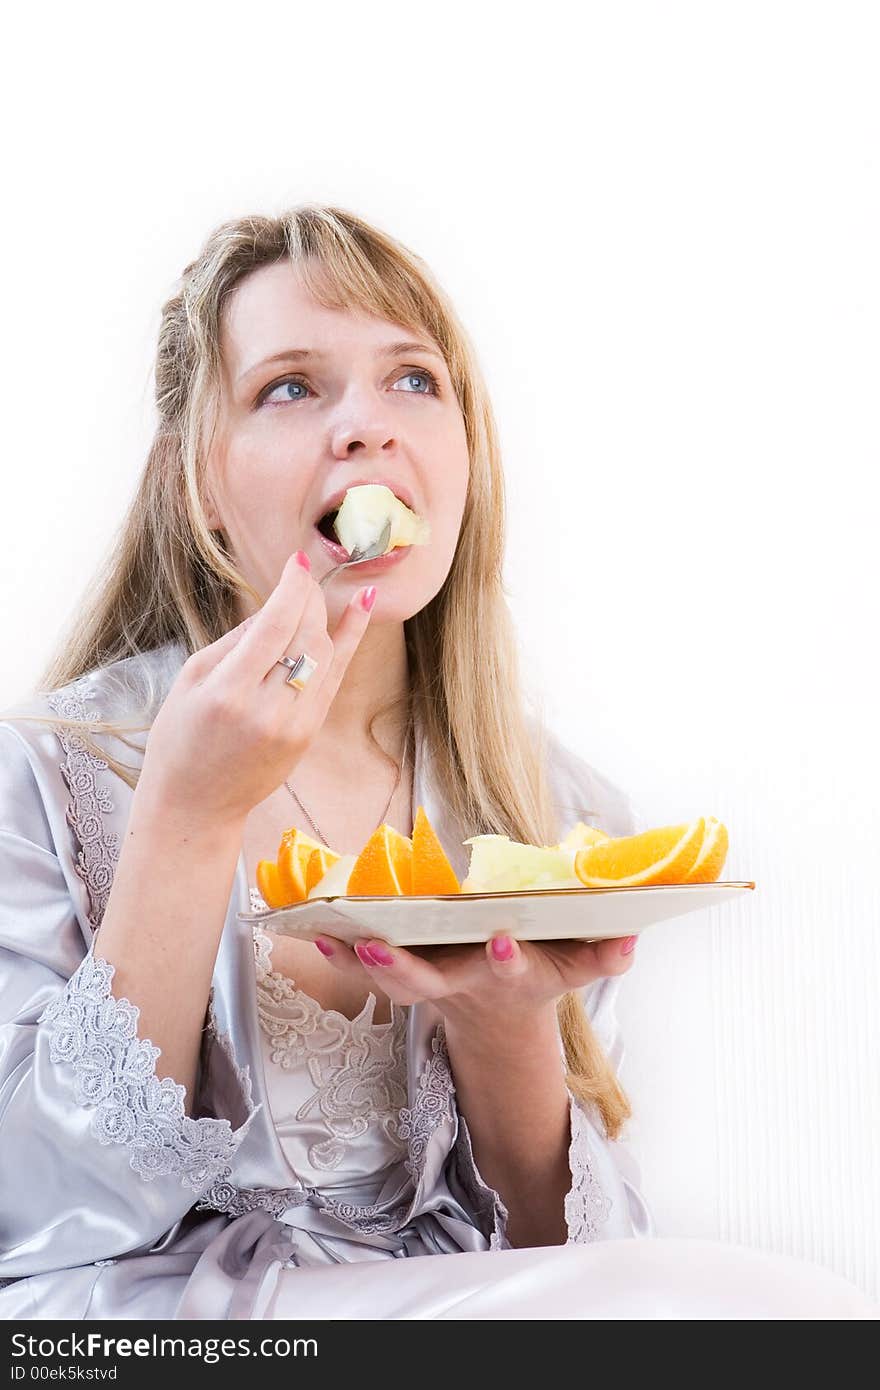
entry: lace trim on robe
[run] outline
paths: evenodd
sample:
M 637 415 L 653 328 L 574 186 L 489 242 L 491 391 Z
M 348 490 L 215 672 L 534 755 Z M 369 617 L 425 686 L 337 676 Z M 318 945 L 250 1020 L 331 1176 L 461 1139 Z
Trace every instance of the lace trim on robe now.
M 50 1061 L 70 1063 L 74 1069 L 74 1091 L 78 1103 L 95 1109 L 91 1129 L 101 1144 L 120 1143 L 130 1147 L 130 1165 L 146 1182 L 165 1175 L 176 1175 L 196 1193 L 229 1169 L 228 1162 L 249 1129 L 249 1119 L 234 1133 L 228 1120 L 205 1117 L 195 1119 L 185 1114 L 186 1088 L 169 1077 L 157 1078 L 154 1064 L 162 1050 L 137 1036 L 138 1006 L 112 995 L 113 965 L 89 953 L 68 981 L 62 993 L 48 1004 L 37 1021 L 55 1024 L 50 1036 Z M 58 727 L 55 731 L 66 757 L 60 769 L 70 795 L 66 816 L 78 845 L 76 871 L 88 890 L 88 919 L 96 933 L 103 919 L 119 855 L 119 834 L 105 830 L 102 815 L 114 811 L 108 788 L 97 778 L 109 765 L 89 749 L 79 735 Z M 63 718 L 100 720 L 99 712 L 86 708 L 87 676 L 46 697 L 51 710 Z M 230 1043 L 217 1033 L 211 998 L 208 1010 L 209 1026 L 233 1063 Z M 250 1077 L 234 1067 L 251 1109 Z
M 426 1151 L 433 1132 L 442 1122 L 453 1120 L 455 1112 L 455 1094 L 445 1037 L 445 1030 L 440 1023 L 432 1040 L 432 1054 L 423 1067 L 413 1108 L 401 1108 L 397 1132 L 407 1141 L 409 1155 L 404 1166 L 417 1184 L 424 1169 Z
M 235 1138 L 228 1120 L 208 1118 L 194 1119 L 184 1114 L 185 1088 L 169 1077 L 158 1079 L 154 1067 L 161 1049 L 137 1037 L 138 1008 L 125 998 L 116 999 L 110 990 L 115 966 L 89 953 L 71 977 L 62 993 L 47 1004 L 38 1021 L 55 1023 L 50 1036 L 50 1061 L 74 1066 L 74 1095 L 80 1105 L 96 1108 L 90 1127 L 101 1144 L 120 1143 L 130 1149 L 130 1167 L 147 1181 L 172 1173 L 195 1192 L 201 1192 L 227 1162 L 243 1137 L 243 1129 Z
M 599 1227 L 607 1221 L 612 1207 L 611 1199 L 604 1193 L 593 1172 L 590 1159 L 590 1128 L 586 1113 L 579 1099 L 571 1093 L 570 1111 L 571 1139 L 569 1149 L 569 1166 L 572 1177 L 572 1186 L 565 1199 L 564 1210 L 568 1233 L 566 1244 L 586 1243 L 600 1239 Z
M 256 926 L 253 927 L 259 1025 L 269 1040 L 271 1060 L 285 1071 L 305 1065 L 315 1089 L 296 1111 L 295 1119 L 304 1120 L 317 1109 L 321 1116 L 328 1139 L 309 1145 L 308 1156 L 313 1167 L 331 1171 L 341 1166 L 349 1144 L 377 1124 L 393 1150 L 404 1152 L 407 1146 L 398 1133 L 398 1114 L 406 1099 L 406 1014 L 393 1003 L 391 1021 L 379 1025 L 371 1023 L 377 997 L 371 993 L 362 1011 L 353 1021 L 337 1010 L 324 1010 L 318 1001 L 302 991 L 291 978 L 271 968 L 271 939 Z
M 490 1250 L 511 1248 L 507 1233 L 509 1213 L 499 1193 L 487 1185 L 480 1174 L 475 1161 L 470 1133 L 463 1114 L 459 1114 L 458 1133 L 454 1148 L 458 1176 L 478 1218 L 482 1218 L 484 1233 L 488 1235 Z
M 608 1220 L 612 1207 L 612 1201 L 604 1192 L 594 1174 L 591 1161 L 589 1122 L 582 1104 L 570 1091 L 570 1136 L 568 1160 L 572 1183 L 563 1203 L 567 1230 L 566 1244 L 587 1243 L 601 1238 L 600 1227 Z M 458 1176 L 477 1216 L 482 1218 L 490 1249 L 511 1249 L 508 1233 L 509 1212 L 499 1193 L 485 1183 L 476 1164 L 470 1133 L 463 1114 L 459 1114 L 459 1129 L 453 1149 Z
M 108 769 L 108 763 L 91 752 L 78 734 L 63 728 L 54 730 L 66 756 L 66 762 L 59 767 L 70 794 L 66 817 L 79 844 L 75 870 L 86 886 L 89 903 L 88 919 L 97 932 L 104 914 L 119 854 L 119 834 L 105 830 L 102 816 L 114 809 L 107 787 L 100 782 L 97 774 Z M 90 696 L 86 688 L 87 678 L 83 676 L 64 691 L 52 693 L 46 698 L 50 708 L 62 718 L 84 721 L 89 717 L 85 702 Z M 97 720 L 101 716 L 94 711 L 92 717 Z

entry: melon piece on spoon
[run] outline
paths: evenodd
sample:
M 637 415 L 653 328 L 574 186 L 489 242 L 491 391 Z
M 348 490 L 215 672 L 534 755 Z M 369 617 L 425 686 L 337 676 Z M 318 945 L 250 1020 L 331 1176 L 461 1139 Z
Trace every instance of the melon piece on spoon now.
M 427 543 L 430 536 L 429 523 L 417 515 L 386 486 L 381 484 L 361 484 L 348 489 L 332 526 L 340 543 L 350 556 L 357 549 L 363 551 L 378 540 L 387 522 L 391 520 L 391 532 L 386 553 L 397 547 Z

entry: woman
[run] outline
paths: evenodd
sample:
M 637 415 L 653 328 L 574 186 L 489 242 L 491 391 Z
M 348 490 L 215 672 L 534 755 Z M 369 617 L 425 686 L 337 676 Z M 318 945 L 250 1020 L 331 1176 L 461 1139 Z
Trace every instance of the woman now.
M 33 698 L 2 721 L 0 929 L 6 958 L 2 1147 L 4 1317 L 608 1317 L 607 1278 L 586 1260 L 598 1243 L 650 1233 L 650 1221 L 619 1135 L 629 1109 L 614 1072 L 621 1056 L 613 1010 L 618 977 L 632 965 L 634 942 L 517 944 L 501 928 L 491 944 L 408 951 L 374 939 L 352 950 L 328 933 L 315 944 L 274 937 L 237 916 L 258 900 L 255 868 L 293 824 L 342 853 L 356 853 L 384 820 L 408 835 L 421 804 L 461 875 L 467 836 L 494 831 L 549 845 L 579 818 L 622 836 L 636 828 L 626 798 L 526 712 L 502 581 L 503 485 L 495 423 L 473 352 L 450 304 L 422 261 L 343 209 L 304 206 L 278 218 L 245 218 L 216 229 L 163 312 L 156 369 L 159 424 L 140 486 L 99 589 Z M 382 481 L 431 524 L 430 543 L 343 571 L 323 593 L 316 582 L 337 560 L 316 526 L 349 485 Z M 284 662 L 305 653 L 316 665 L 302 688 L 290 685 Z

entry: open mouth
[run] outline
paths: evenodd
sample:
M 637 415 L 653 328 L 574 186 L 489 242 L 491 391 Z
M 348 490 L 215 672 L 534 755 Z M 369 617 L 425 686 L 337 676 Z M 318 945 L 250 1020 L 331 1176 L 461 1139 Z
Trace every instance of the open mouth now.
M 316 525 L 320 533 L 327 539 L 338 544 L 338 538 L 335 531 L 335 521 L 339 511 L 338 507 L 331 510 L 324 515 Z

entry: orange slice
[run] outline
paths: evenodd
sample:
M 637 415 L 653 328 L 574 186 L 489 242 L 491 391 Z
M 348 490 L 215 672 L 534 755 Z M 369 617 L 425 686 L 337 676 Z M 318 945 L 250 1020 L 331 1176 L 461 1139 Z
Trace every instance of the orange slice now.
M 305 876 L 307 894 L 322 879 L 330 867 L 340 859 L 340 855 L 320 845 L 317 849 L 312 850 L 308 858 Z
M 414 895 L 442 895 L 459 893 L 461 889 L 456 875 L 423 807 L 419 805 L 413 826 L 412 845 L 412 882 L 410 892 Z
M 728 851 L 729 841 L 726 826 L 714 817 L 707 817 L 706 830 L 703 842 L 696 861 L 682 882 L 705 883 L 716 882 L 720 877 Z
M 632 836 L 615 839 L 578 850 L 575 856 L 574 873 L 587 887 L 622 886 L 647 886 L 683 883 L 696 861 L 703 843 L 705 828 L 704 817 L 690 823 L 659 828 Z
M 262 860 L 257 863 L 256 876 L 258 890 L 265 901 L 270 908 L 278 908 L 288 906 L 291 900 L 282 887 L 279 876 L 277 862 L 270 860 Z
M 413 847 L 411 839 L 403 835 L 387 823 L 383 823 L 372 835 L 353 865 L 347 888 L 347 895 L 403 895 L 412 893 L 412 869 Z
M 287 896 L 287 903 L 299 902 L 307 897 L 306 873 L 310 857 L 313 851 L 322 847 L 318 842 L 295 827 L 283 834 L 277 856 L 278 873 L 281 889 Z

